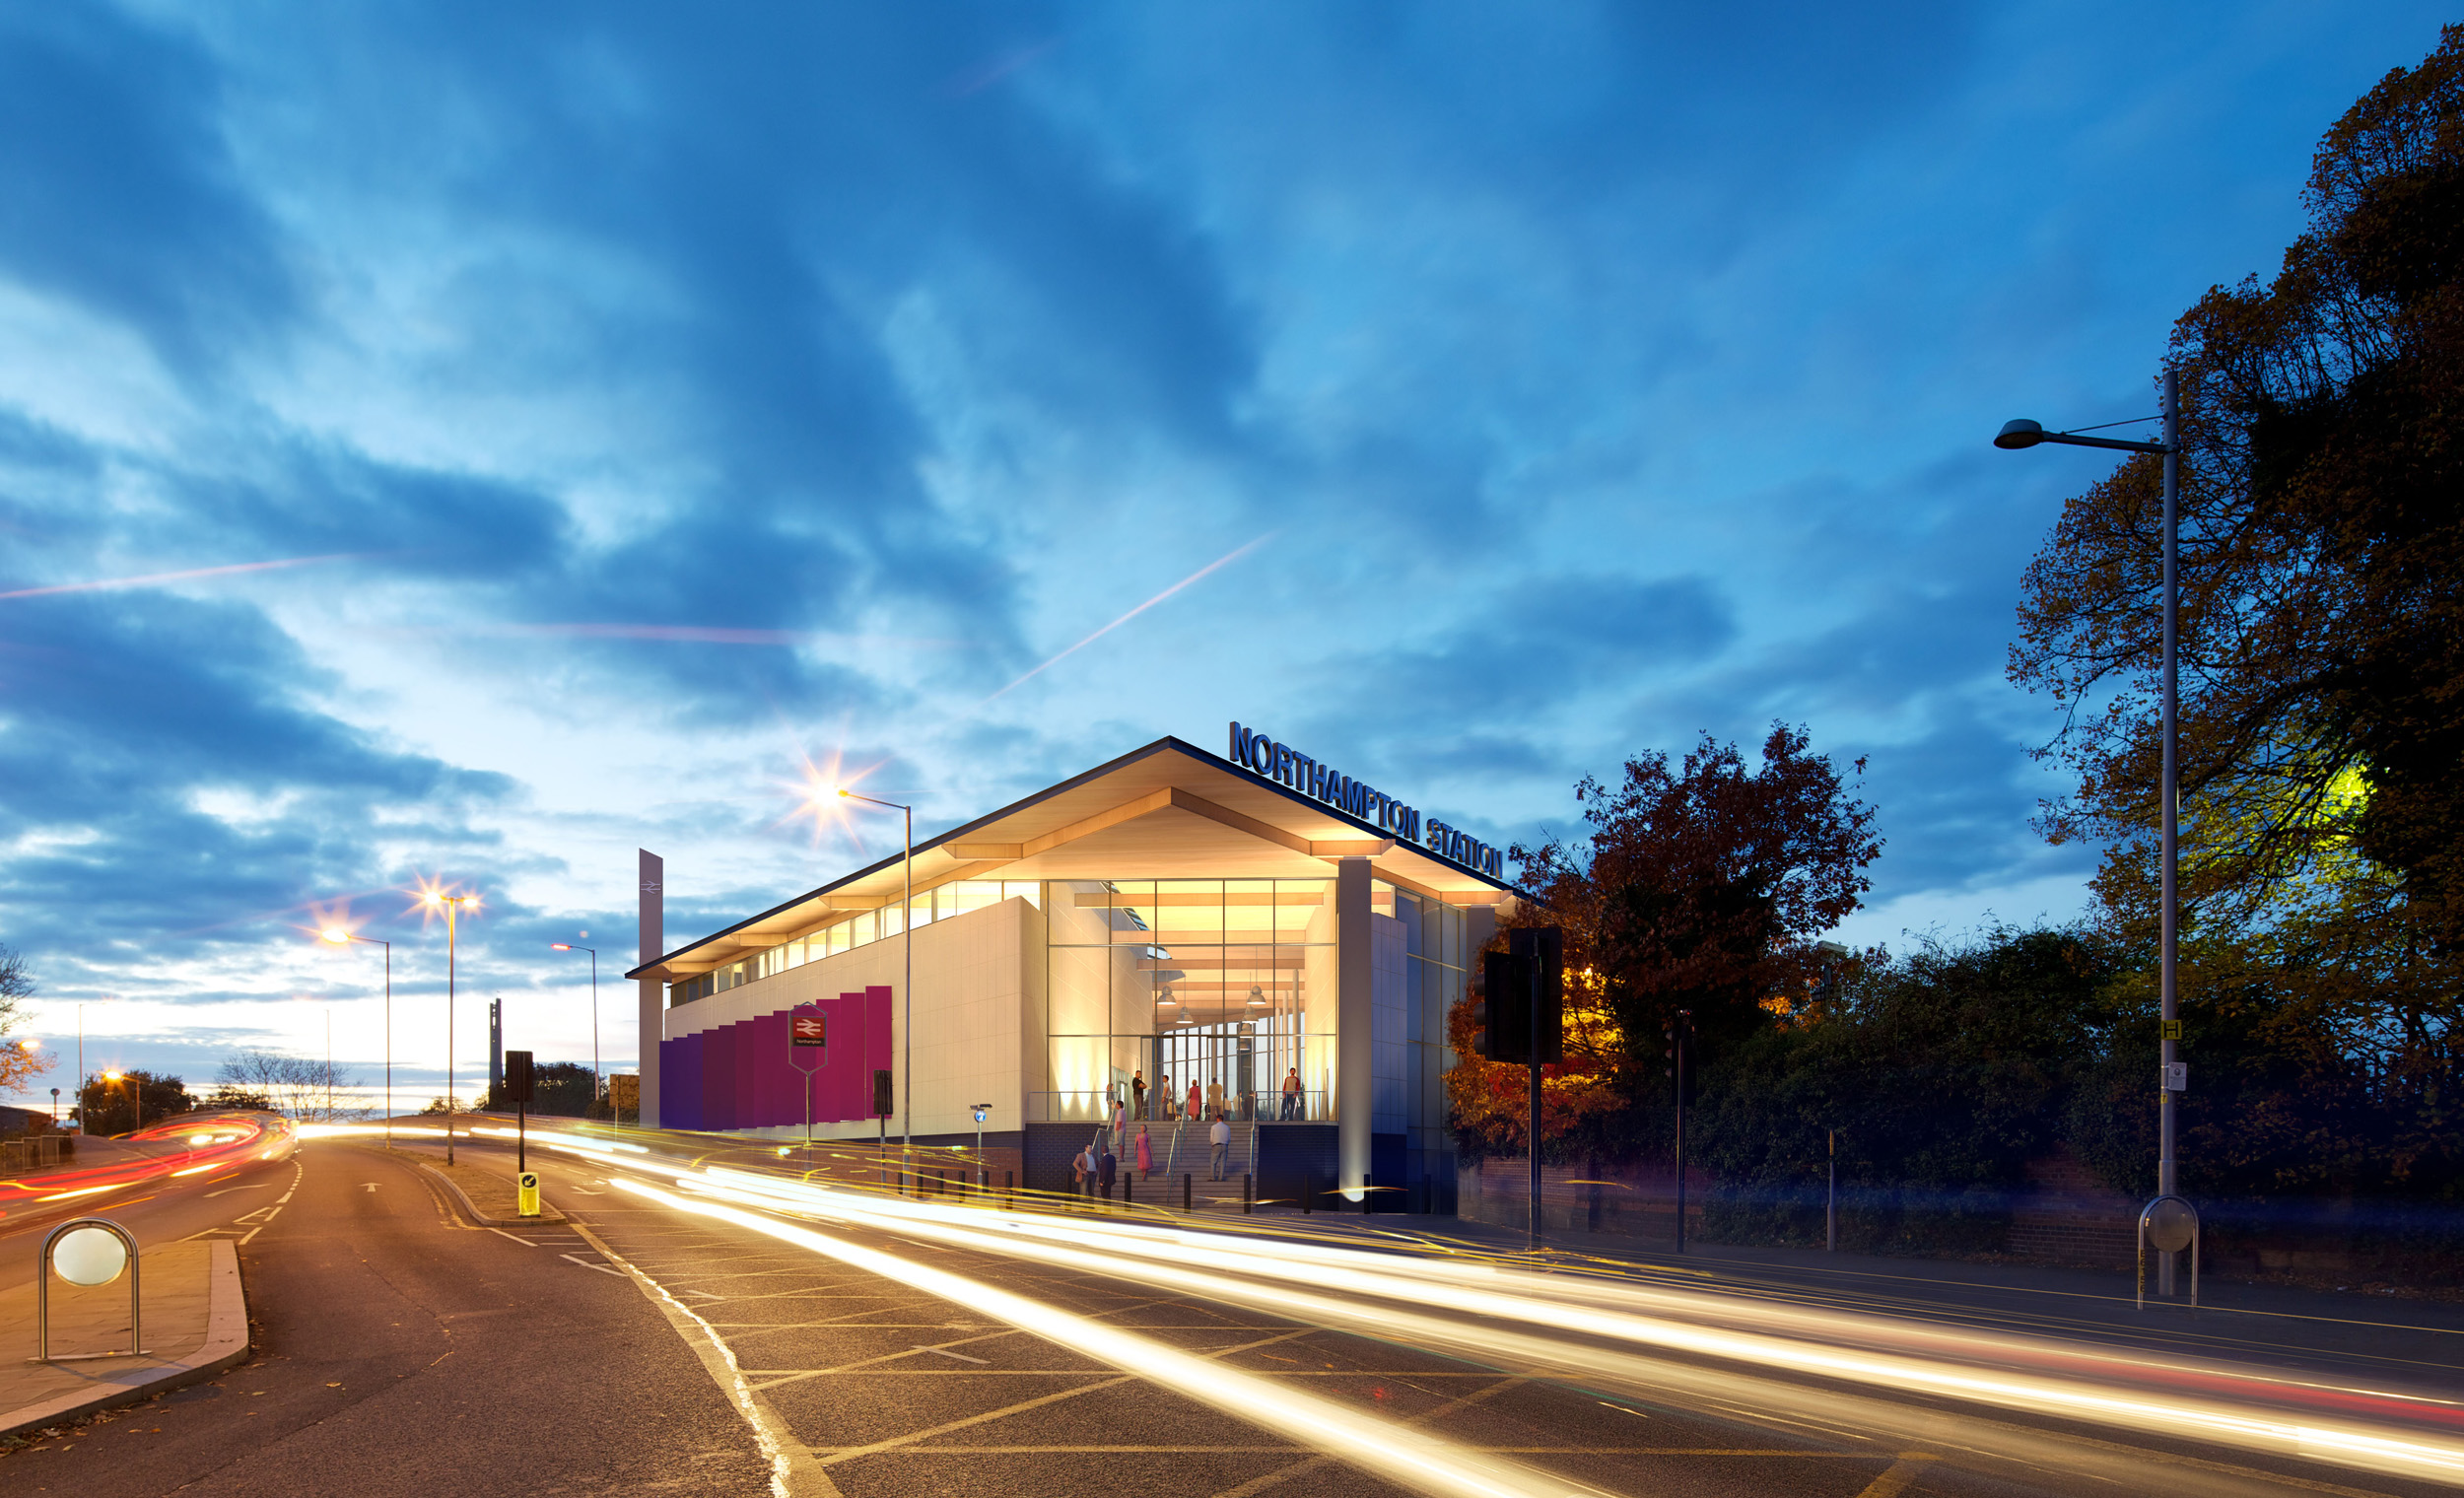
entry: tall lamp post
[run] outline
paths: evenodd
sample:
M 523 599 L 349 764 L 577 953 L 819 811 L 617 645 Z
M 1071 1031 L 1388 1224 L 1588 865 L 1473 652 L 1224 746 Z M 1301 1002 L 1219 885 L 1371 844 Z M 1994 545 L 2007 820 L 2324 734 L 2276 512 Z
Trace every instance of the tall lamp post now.
M 2023 449 L 2047 443 L 2159 455 L 2162 460 L 2160 866 L 2160 987 L 2159 1196 L 2177 1195 L 2176 1098 L 2182 1074 L 2176 1071 L 2179 1025 L 2177 1003 L 2178 884 L 2177 875 L 2178 725 L 2177 721 L 2179 434 L 2178 374 L 2169 364 L 2162 374 L 2162 441 L 2151 443 L 2044 431 L 2034 420 L 2009 421 L 1993 441 L 1999 448 Z M 2174 1255 L 2158 1255 L 2159 1293 L 2173 1292 Z
M 604 1080 L 601 1073 L 598 1029 L 598 1013 L 596 997 L 595 949 L 565 943 L 551 943 L 551 949 L 562 952 L 579 951 L 587 953 L 590 957 L 594 1090 L 604 1088 Z M 611 1092 L 609 1096 L 612 1122 L 620 1126 L 621 1120 L 615 1119 L 614 1099 Z
M 391 1119 L 394 1113 L 391 1076 L 390 1040 L 390 941 L 363 936 L 337 925 L 321 932 L 321 939 L 329 943 L 345 946 L 354 941 L 379 945 L 383 950 L 384 970 L 385 1124 L 387 1148 L 391 1145 Z M 331 1064 L 329 1053 L 328 1079 L 330 1086 Z
M 905 978 L 902 998 L 904 1009 L 901 1096 L 899 1101 L 903 1126 L 903 1159 L 912 1152 L 913 964 L 913 806 L 861 795 L 842 786 L 837 789 L 838 796 L 903 812 L 905 820 L 903 860 L 905 887 L 902 920 Z
M 453 1127 L 454 1119 L 453 1070 L 454 1023 L 454 1002 L 456 976 L 457 916 L 460 909 L 476 907 L 481 903 L 476 895 L 449 895 L 441 890 L 431 888 L 422 895 L 423 903 L 432 909 L 441 909 L 448 922 L 448 983 L 447 1027 L 448 1039 L 445 1069 L 447 1087 L 445 1095 L 446 1146 L 446 1164 L 454 1164 Z

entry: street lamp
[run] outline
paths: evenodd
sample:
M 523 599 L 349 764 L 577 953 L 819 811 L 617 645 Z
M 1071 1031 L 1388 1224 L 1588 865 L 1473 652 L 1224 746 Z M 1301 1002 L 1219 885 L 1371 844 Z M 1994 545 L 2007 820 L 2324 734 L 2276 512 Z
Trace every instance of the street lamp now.
M 864 796 L 843 786 L 837 789 L 838 796 L 903 812 L 905 819 L 903 865 L 905 878 L 905 894 L 902 915 L 903 954 L 905 969 L 904 1005 L 902 1072 L 900 1107 L 903 1125 L 903 1157 L 912 1150 L 912 1129 L 913 976 L 913 930 L 915 913 L 913 903 L 913 806 Z
M 2007 423 L 1993 441 L 1998 447 L 2019 450 L 2047 443 L 2159 455 L 2162 459 L 2160 873 L 2160 1039 L 2162 1070 L 2159 1098 L 2159 1196 L 2176 1196 L 2176 1058 L 2179 1029 L 2177 1003 L 2177 938 L 2178 917 L 2177 854 L 2178 734 L 2177 730 L 2179 426 L 2177 370 L 2168 365 L 2162 374 L 2162 441 L 2149 443 L 2044 431 L 2036 421 L 2017 420 Z M 2168 1252 L 2158 1258 L 2159 1292 L 2173 1292 L 2174 1257 Z
M 105 1070 L 103 1074 L 103 1079 L 107 1082 L 115 1082 L 128 1081 L 132 1104 L 133 1123 L 130 1133 L 142 1125 L 142 1102 L 133 1079 L 120 1070 L 113 1068 Z
M 391 1079 L 390 1051 L 390 941 L 362 936 L 343 927 L 327 927 L 319 935 L 328 943 L 345 946 L 354 941 L 379 945 L 383 950 L 384 967 L 385 1093 L 385 1135 L 387 1148 L 391 1147 L 391 1119 L 394 1113 Z M 329 1043 L 328 1081 L 330 1086 L 331 1067 Z
M 442 910 L 448 924 L 448 1040 L 445 1068 L 447 1087 L 445 1095 L 446 1165 L 454 1164 L 453 1130 L 454 1103 L 453 1087 L 454 1004 L 456 974 L 457 914 L 461 908 L 477 908 L 480 902 L 476 895 L 450 895 L 432 887 L 423 892 L 422 903 L 432 910 Z
M 591 977 L 594 1089 L 603 1088 L 604 1080 L 600 1070 L 600 1058 L 598 1033 L 598 1013 L 596 999 L 595 949 L 561 942 L 551 944 L 551 950 L 566 952 L 580 950 L 590 956 Z M 615 1118 L 615 1100 L 610 1092 L 611 1118 L 614 1124 L 620 1128 L 621 1121 Z

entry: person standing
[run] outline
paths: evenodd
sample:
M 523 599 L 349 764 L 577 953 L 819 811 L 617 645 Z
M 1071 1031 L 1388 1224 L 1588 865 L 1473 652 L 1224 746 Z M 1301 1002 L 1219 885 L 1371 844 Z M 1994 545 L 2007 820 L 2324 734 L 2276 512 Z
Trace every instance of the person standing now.
M 1111 1113 L 1111 1147 L 1117 1150 L 1124 1140 L 1127 1117 L 1126 1106 L 1116 1100 Z
M 1298 1120 L 1302 1113 L 1302 1084 L 1296 1067 L 1289 1070 L 1281 1086 L 1282 1096 L 1280 1118 L 1285 1121 Z
M 1220 1082 L 1220 1077 L 1210 1078 L 1206 1091 L 1206 1104 L 1208 1116 L 1219 1120 L 1225 1117 L 1225 1097 Z
M 1140 1069 L 1133 1071 L 1131 1083 L 1132 1116 L 1142 1122 L 1147 1118 L 1147 1088 Z
M 1211 1180 L 1218 1183 L 1224 1180 L 1231 1133 L 1228 1123 L 1218 1116 L 1209 1128 Z
M 1199 1121 L 1203 1118 L 1200 1086 L 1194 1076 L 1190 1083 L 1187 1096 L 1187 1117 L 1193 1121 Z
M 1102 1150 L 1097 1165 L 1099 1196 L 1109 1206 L 1118 1167 L 1118 1158 L 1108 1144 Z
M 1087 1191 L 1087 1182 L 1091 1166 L 1089 1150 L 1083 1149 L 1072 1160 L 1072 1195 L 1084 1195 Z
M 1151 1146 L 1147 1126 L 1141 1123 L 1135 1143 L 1135 1160 L 1140 1179 L 1151 1179 L 1152 1165 Z
M 1159 1079 L 1156 1090 L 1162 1119 L 1166 1122 L 1171 1121 L 1174 1115 L 1174 1099 L 1168 1073 L 1159 1073 Z

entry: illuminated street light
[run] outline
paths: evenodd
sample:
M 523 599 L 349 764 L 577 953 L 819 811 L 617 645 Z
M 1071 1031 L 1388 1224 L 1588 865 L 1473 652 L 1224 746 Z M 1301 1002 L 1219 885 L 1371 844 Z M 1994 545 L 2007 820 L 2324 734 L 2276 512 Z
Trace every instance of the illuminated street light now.
M 329 943 L 346 946 L 353 941 L 376 944 L 383 948 L 385 978 L 384 1000 L 385 1089 L 385 1138 L 387 1147 L 391 1148 L 391 1121 L 394 1111 L 391 1077 L 390 1045 L 390 941 L 362 936 L 344 927 L 332 926 L 319 933 L 321 939 Z M 330 1044 L 329 1040 L 328 1078 L 329 1089 L 331 1076 Z
M 900 1104 L 903 1128 L 903 1152 L 912 1151 L 913 1122 L 912 1055 L 913 1051 L 913 930 L 915 919 L 913 897 L 913 806 L 868 797 L 842 786 L 836 788 L 837 796 L 904 812 L 905 824 L 903 860 L 905 895 L 902 916 L 903 955 L 905 968 L 902 1077 Z
M 422 891 L 421 903 L 433 911 L 442 911 L 448 925 L 448 980 L 445 1122 L 446 1165 L 454 1164 L 453 1126 L 454 1115 L 453 1071 L 454 1016 L 457 953 L 457 915 L 462 908 L 475 909 L 481 904 L 477 895 L 449 895 L 432 885 Z
M 594 1090 L 605 1087 L 601 1071 L 598 1029 L 598 1013 L 596 991 L 595 949 L 560 942 L 551 944 L 551 949 L 559 952 L 582 951 L 590 956 Z M 616 1117 L 615 1101 L 611 1092 L 609 1096 L 612 1125 L 621 1127 L 621 1120 Z
M 2177 1195 L 2175 1070 L 2178 1045 L 2177 971 L 2178 888 L 2177 877 L 2178 723 L 2177 719 L 2179 439 L 2178 374 L 2168 364 L 2162 377 L 2162 441 L 2151 443 L 2044 431 L 2037 422 L 2022 419 L 2007 423 L 1993 441 L 1998 447 L 2017 451 L 2047 443 L 2158 455 L 2162 458 L 2160 874 L 2160 1040 L 2162 1070 L 2159 1094 L 2159 1196 Z M 2158 1257 L 2159 1293 L 2173 1292 L 2174 1255 L 2166 1252 Z

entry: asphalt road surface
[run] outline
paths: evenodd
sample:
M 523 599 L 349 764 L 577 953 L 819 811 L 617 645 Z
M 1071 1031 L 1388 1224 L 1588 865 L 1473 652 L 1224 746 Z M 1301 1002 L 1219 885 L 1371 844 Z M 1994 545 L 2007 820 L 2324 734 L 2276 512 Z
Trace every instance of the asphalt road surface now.
M 1713 1296 L 1575 1275 L 1524 1275 L 1318 1241 L 1261 1244 L 1163 1227 L 849 1196 L 801 1200 L 646 1157 L 530 1155 L 571 1225 L 486 1230 L 459 1223 L 406 1159 L 335 1139 L 303 1147 L 293 1200 L 242 1248 L 260 1355 L 227 1378 L 0 1459 L 0 1492 L 332 1494 L 455 1493 L 1122 1494 L 1615 1493 L 1827 1495 L 2100 1493 L 2422 1493 L 2453 1491 L 2417 1467 L 2452 1449 L 2455 1406 L 2420 1398 L 2394 1369 L 2367 1394 L 2235 1372 L 2214 1347 L 2172 1354 L 1857 1312 L 1770 1296 Z M 2351 1416 L 2421 1440 L 2339 1464 L 2245 1434 L 2269 1422 L 2332 1435 Z M 2152 1419 L 2079 1404 L 2084 1384 L 2163 1414 Z M 2242 1425 L 2198 1424 L 2224 1398 Z M 1642 1341 L 1616 1316 L 1648 1308 Z

